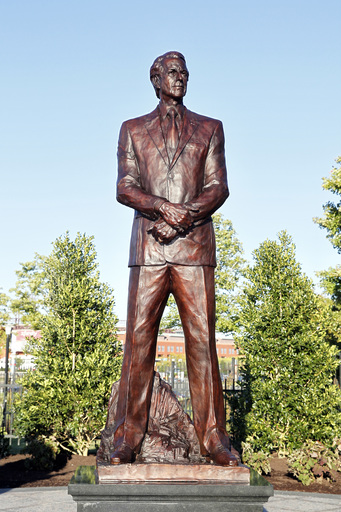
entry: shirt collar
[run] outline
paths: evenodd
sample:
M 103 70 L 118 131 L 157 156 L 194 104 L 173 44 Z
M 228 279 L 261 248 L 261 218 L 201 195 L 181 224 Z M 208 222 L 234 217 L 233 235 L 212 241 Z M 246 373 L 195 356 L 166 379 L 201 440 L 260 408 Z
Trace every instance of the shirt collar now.
M 171 108 L 175 108 L 181 121 L 183 120 L 185 108 L 183 104 L 182 104 L 175 106 L 170 107 L 161 102 L 160 102 L 158 106 L 162 122 L 166 117 L 169 109 Z

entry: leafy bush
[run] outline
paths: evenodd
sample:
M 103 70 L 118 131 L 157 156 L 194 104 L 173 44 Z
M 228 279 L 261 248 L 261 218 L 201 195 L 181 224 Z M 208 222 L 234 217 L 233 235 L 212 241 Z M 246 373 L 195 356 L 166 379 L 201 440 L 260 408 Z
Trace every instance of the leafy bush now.
M 271 468 L 269 460 L 269 454 L 259 451 L 257 452 L 253 451 L 252 445 L 249 443 L 242 443 L 243 450 L 242 453 L 242 457 L 243 463 L 249 466 L 260 474 L 264 474 L 267 475 L 271 473 Z
M 10 455 L 9 439 L 4 437 L 3 433 L 1 436 L 0 434 L 0 459 L 7 457 Z
M 305 485 L 309 485 L 316 480 L 321 482 L 324 478 L 330 481 L 335 481 L 337 471 L 341 471 L 340 452 L 341 454 L 341 440 L 334 440 L 332 448 L 329 448 L 320 442 L 308 440 L 301 448 L 293 451 L 288 460 L 289 462 L 289 472 Z
M 57 455 L 60 451 L 55 441 L 51 438 L 45 438 L 41 436 L 37 438 L 33 438 L 29 440 L 27 446 L 23 451 L 23 453 L 31 455 L 31 457 L 25 460 L 25 466 L 29 469 L 49 470 L 53 470 L 55 466 L 56 460 Z

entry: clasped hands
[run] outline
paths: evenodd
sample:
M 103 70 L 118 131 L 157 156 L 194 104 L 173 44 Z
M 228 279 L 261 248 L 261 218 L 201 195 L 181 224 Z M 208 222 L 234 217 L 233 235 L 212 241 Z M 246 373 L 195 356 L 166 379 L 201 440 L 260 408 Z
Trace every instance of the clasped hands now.
M 155 223 L 151 231 L 151 232 L 155 239 L 161 243 L 170 243 L 177 235 L 185 232 L 193 223 L 193 218 L 191 213 L 191 209 L 183 205 L 169 202 L 165 202 L 159 207 L 160 218 Z

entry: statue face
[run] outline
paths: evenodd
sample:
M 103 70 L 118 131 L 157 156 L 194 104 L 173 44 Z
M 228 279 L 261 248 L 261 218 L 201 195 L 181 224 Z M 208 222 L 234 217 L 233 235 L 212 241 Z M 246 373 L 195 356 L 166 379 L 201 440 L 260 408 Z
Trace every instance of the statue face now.
M 160 97 L 162 100 L 173 99 L 178 101 L 184 97 L 187 91 L 188 73 L 187 67 L 181 59 L 173 58 L 168 58 L 164 60 L 162 65 L 163 71 L 160 77 Z

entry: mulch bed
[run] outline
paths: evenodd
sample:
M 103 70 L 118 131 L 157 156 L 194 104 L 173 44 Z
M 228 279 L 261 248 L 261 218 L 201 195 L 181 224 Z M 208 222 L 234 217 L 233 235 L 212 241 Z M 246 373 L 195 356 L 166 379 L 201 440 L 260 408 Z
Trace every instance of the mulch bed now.
M 18 454 L 19 455 L 11 455 L 0 461 L 0 488 L 33 487 L 44 487 L 67 486 L 77 467 L 81 465 L 95 465 L 96 461 L 95 455 L 91 455 L 84 457 L 78 455 L 74 455 L 69 459 L 57 470 L 53 471 L 31 470 L 27 470 L 24 462 L 27 456 Z M 265 478 L 274 486 L 274 490 L 295 491 L 334 494 L 341 494 L 341 473 L 338 473 L 336 482 L 332 482 L 315 483 L 308 486 L 304 486 L 299 482 L 288 475 L 287 459 L 272 458 L 270 461 L 272 470 L 271 476 Z
M 273 486 L 275 490 L 317 493 L 334 494 L 341 494 L 341 472 L 337 473 L 336 482 L 329 482 L 325 479 L 320 483 L 313 483 L 309 486 L 305 486 L 293 477 L 288 474 L 288 464 L 286 458 L 280 458 L 274 457 L 270 459 L 271 471 L 271 476 L 264 476 Z
M 87 465 L 91 466 L 96 464 L 96 459 L 95 455 L 90 455 L 86 457 L 74 455 L 69 459 L 57 470 L 52 471 L 36 470 L 28 470 L 25 466 L 26 455 L 16 454 L 18 455 L 11 455 L 0 461 L 0 488 L 30 487 L 44 487 L 67 486 L 77 467 L 81 465 Z

